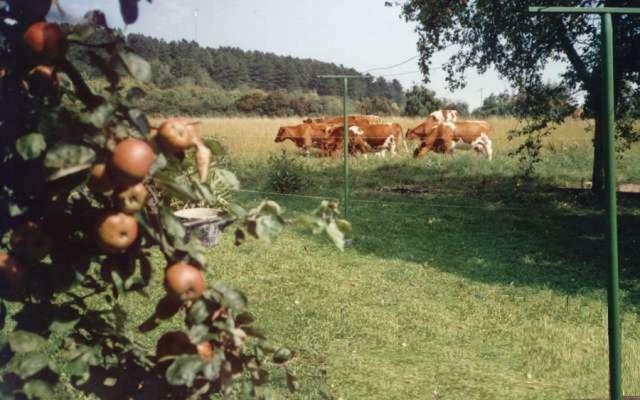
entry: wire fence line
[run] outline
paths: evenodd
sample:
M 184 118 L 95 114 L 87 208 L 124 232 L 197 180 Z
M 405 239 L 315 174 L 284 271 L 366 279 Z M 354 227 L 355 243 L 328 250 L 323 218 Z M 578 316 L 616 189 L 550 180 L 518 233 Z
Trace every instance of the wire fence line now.
M 361 199 L 354 197 L 349 199 L 349 203 L 375 204 L 379 204 L 403 206 L 427 207 L 445 209 L 463 209 L 487 211 L 525 211 L 532 209 L 529 207 L 507 207 L 495 204 L 482 206 L 447 204 L 437 203 L 427 200 L 417 201 L 395 200 L 383 200 Z M 273 196 L 319 200 L 338 200 L 340 196 L 329 196 L 284 193 L 247 189 L 239 189 L 235 192 L 258 194 L 265 196 Z

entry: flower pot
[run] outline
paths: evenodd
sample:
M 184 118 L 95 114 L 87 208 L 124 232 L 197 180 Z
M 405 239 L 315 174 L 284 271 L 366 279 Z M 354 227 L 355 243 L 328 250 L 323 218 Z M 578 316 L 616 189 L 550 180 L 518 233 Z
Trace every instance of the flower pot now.
M 174 212 L 174 214 L 183 224 L 186 230 L 186 235 L 185 239 L 188 243 L 192 236 L 198 238 L 206 247 L 213 247 L 217 245 L 219 241 L 223 226 L 228 222 L 221 217 L 221 210 L 212 208 L 190 208 Z

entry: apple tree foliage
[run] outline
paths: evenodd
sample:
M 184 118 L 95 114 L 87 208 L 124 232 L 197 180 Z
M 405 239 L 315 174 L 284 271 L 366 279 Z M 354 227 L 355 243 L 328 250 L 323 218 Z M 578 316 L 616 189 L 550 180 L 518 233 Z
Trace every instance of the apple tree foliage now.
M 170 205 L 176 201 L 223 209 L 225 221 L 235 226 L 236 244 L 252 237 L 271 241 L 292 221 L 305 225 L 315 233 L 326 233 L 340 249 L 350 228 L 333 203 L 323 202 L 316 211 L 288 220 L 278 204 L 269 200 L 250 210 L 234 202 L 232 194 L 239 184 L 232 172 L 210 166 L 209 179 L 202 180 L 195 173 L 185 176 L 186 164 L 195 157 L 192 151 L 177 153 L 164 151 L 151 136 L 152 128 L 146 115 L 132 106 L 132 101 L 146 93 L 138 86 L 125 89 L 121 79 L 126 75 L 140 83 L 151 80 L 150 64 L 130 50 L 121 31 L 108 27 L 103 12 L 90 11 L 80 23 L 64 27 L 66 45 L 79 47 L 103 74 L 105 86 L 100 92 L 91 89 L 73 64 L 64 57 L 52 60 L 25 46 L 24 32 L 36 22 L 43 21 L 51 5 L 49 0 L 0 1 L 0 222 L 2 262 L 0 278 L 0 398 L 52 398 L 60 381 L 101 398 L 197 398 L 214 393 L 243 393 L 250 397 L 265 398 L 270 394 L 268 369 L 278 365 L 285 369 L 289 388 L 296 389 L 296 377 L 286 363 L 294 356 L 290 350 L 272 345 L 255 326 L 244 294 L 220 282 L 212 284 L 196 299 L 184 300 L 169 293 L 156 304 L 154 313 L 138 326 L 138 334 L 127 328 L 140 322 L 132 321 L 124 301 L 132 296 L 147 296 L 150 285 L 163 281 L 165 267 L 182 262 L 207 270 L 206 248 L 196 239 L 187 240 L 185 226 L 175 217 Z M 129 137 L 149 143 L 156 157 L 143 183 L 151 193 L 142 209 L 133 214 L 139 230 L 135 242 L 123 251 L 105 251 L 96 241 L 96 225 L 102 214 L 117 207 L 114 190 L 96 191 L 87 186 L 94 165 L 108 162 L 116 145 Z M 183 325 L 151 348 L 140 342 L 140 334 L 157 330 L 161 322 L 170 318 L 181 320 Z M 138 0 L 120 0 L 123 21 L 133 24 L 138 14 Z M 202 140 L 214 157 L 221 149 L 219 142 Z M 167 263 L 153 265 L 151 255 L 161 253 Z M 6 328 L 9 323 L 16 327 L 9 332 Z M 209 352 L 200 350 L 204 343 Z

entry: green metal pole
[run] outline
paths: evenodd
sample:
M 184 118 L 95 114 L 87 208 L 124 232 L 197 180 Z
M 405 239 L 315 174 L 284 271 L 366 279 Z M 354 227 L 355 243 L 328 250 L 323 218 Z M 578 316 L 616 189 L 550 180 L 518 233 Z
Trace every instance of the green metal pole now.
M 607 196 L 607 207 L 608 229 L 607 234 L 609 251 L 610 271 L 608 291 L 608 324 L 609 346 L 610 396 L 611 400 L 622 400 L 621 375 L 621 329 L 619 307 L 619 278 L 618 255 L 617 220 L 616 191 L 615 151 L 614 133 L 615 109 L 614 103 L 613 38 L 612 18 L 610 13 L 604 13 L 602 17 L 602 46 L 603 84 L 603 105 L 604 127 L 603 136 L 605 152 L 605 180 Z
M 343 76 L 343 89 L 344 103 L 343 107 L 344 115 L 344 123 L 343 127 L 344 133 L 344 163 L 343 167 L 344 183 L 344 195 L 343 193 L 344 212 L 345 218 L 349 218 L 349 173 L 348 164 L 349 150 L 348 127 L 348 78 Z

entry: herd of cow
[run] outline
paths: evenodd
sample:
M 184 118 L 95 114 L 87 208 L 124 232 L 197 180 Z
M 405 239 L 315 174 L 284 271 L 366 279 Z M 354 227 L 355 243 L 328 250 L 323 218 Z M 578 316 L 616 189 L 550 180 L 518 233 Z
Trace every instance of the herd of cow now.
M 479 120 L 458 120 L 456 110 L 439 110 L 432 113 L 419 126 L 408 130 L 402 137 L 402 127 L 396 123 L 384 123 L 379 116 L 371 115 L 352 115 L 347 117 L 348 150 L 351 155 L 374 153 L 384 156 L 387 151 L 395 155 L 401 139 L 406 148 L 406 140 L 419 140 L 420 144 L 414 152 L 415 159 L 424 156 L 430 151 L 443 154 L 452 154 L 455 149 L 471 149 L 491 160 L 493 151 L 491 138 L 492 128 L 488 122 Z M 344 117 L 339 117 L 305 119 L 302 124 L 280 128 L 275 139 L 277 143 L 290 140 L 307 155 L 314 148 L 319 150 L 321 155 L 328 156 L 340 154 L 344 151 Z

